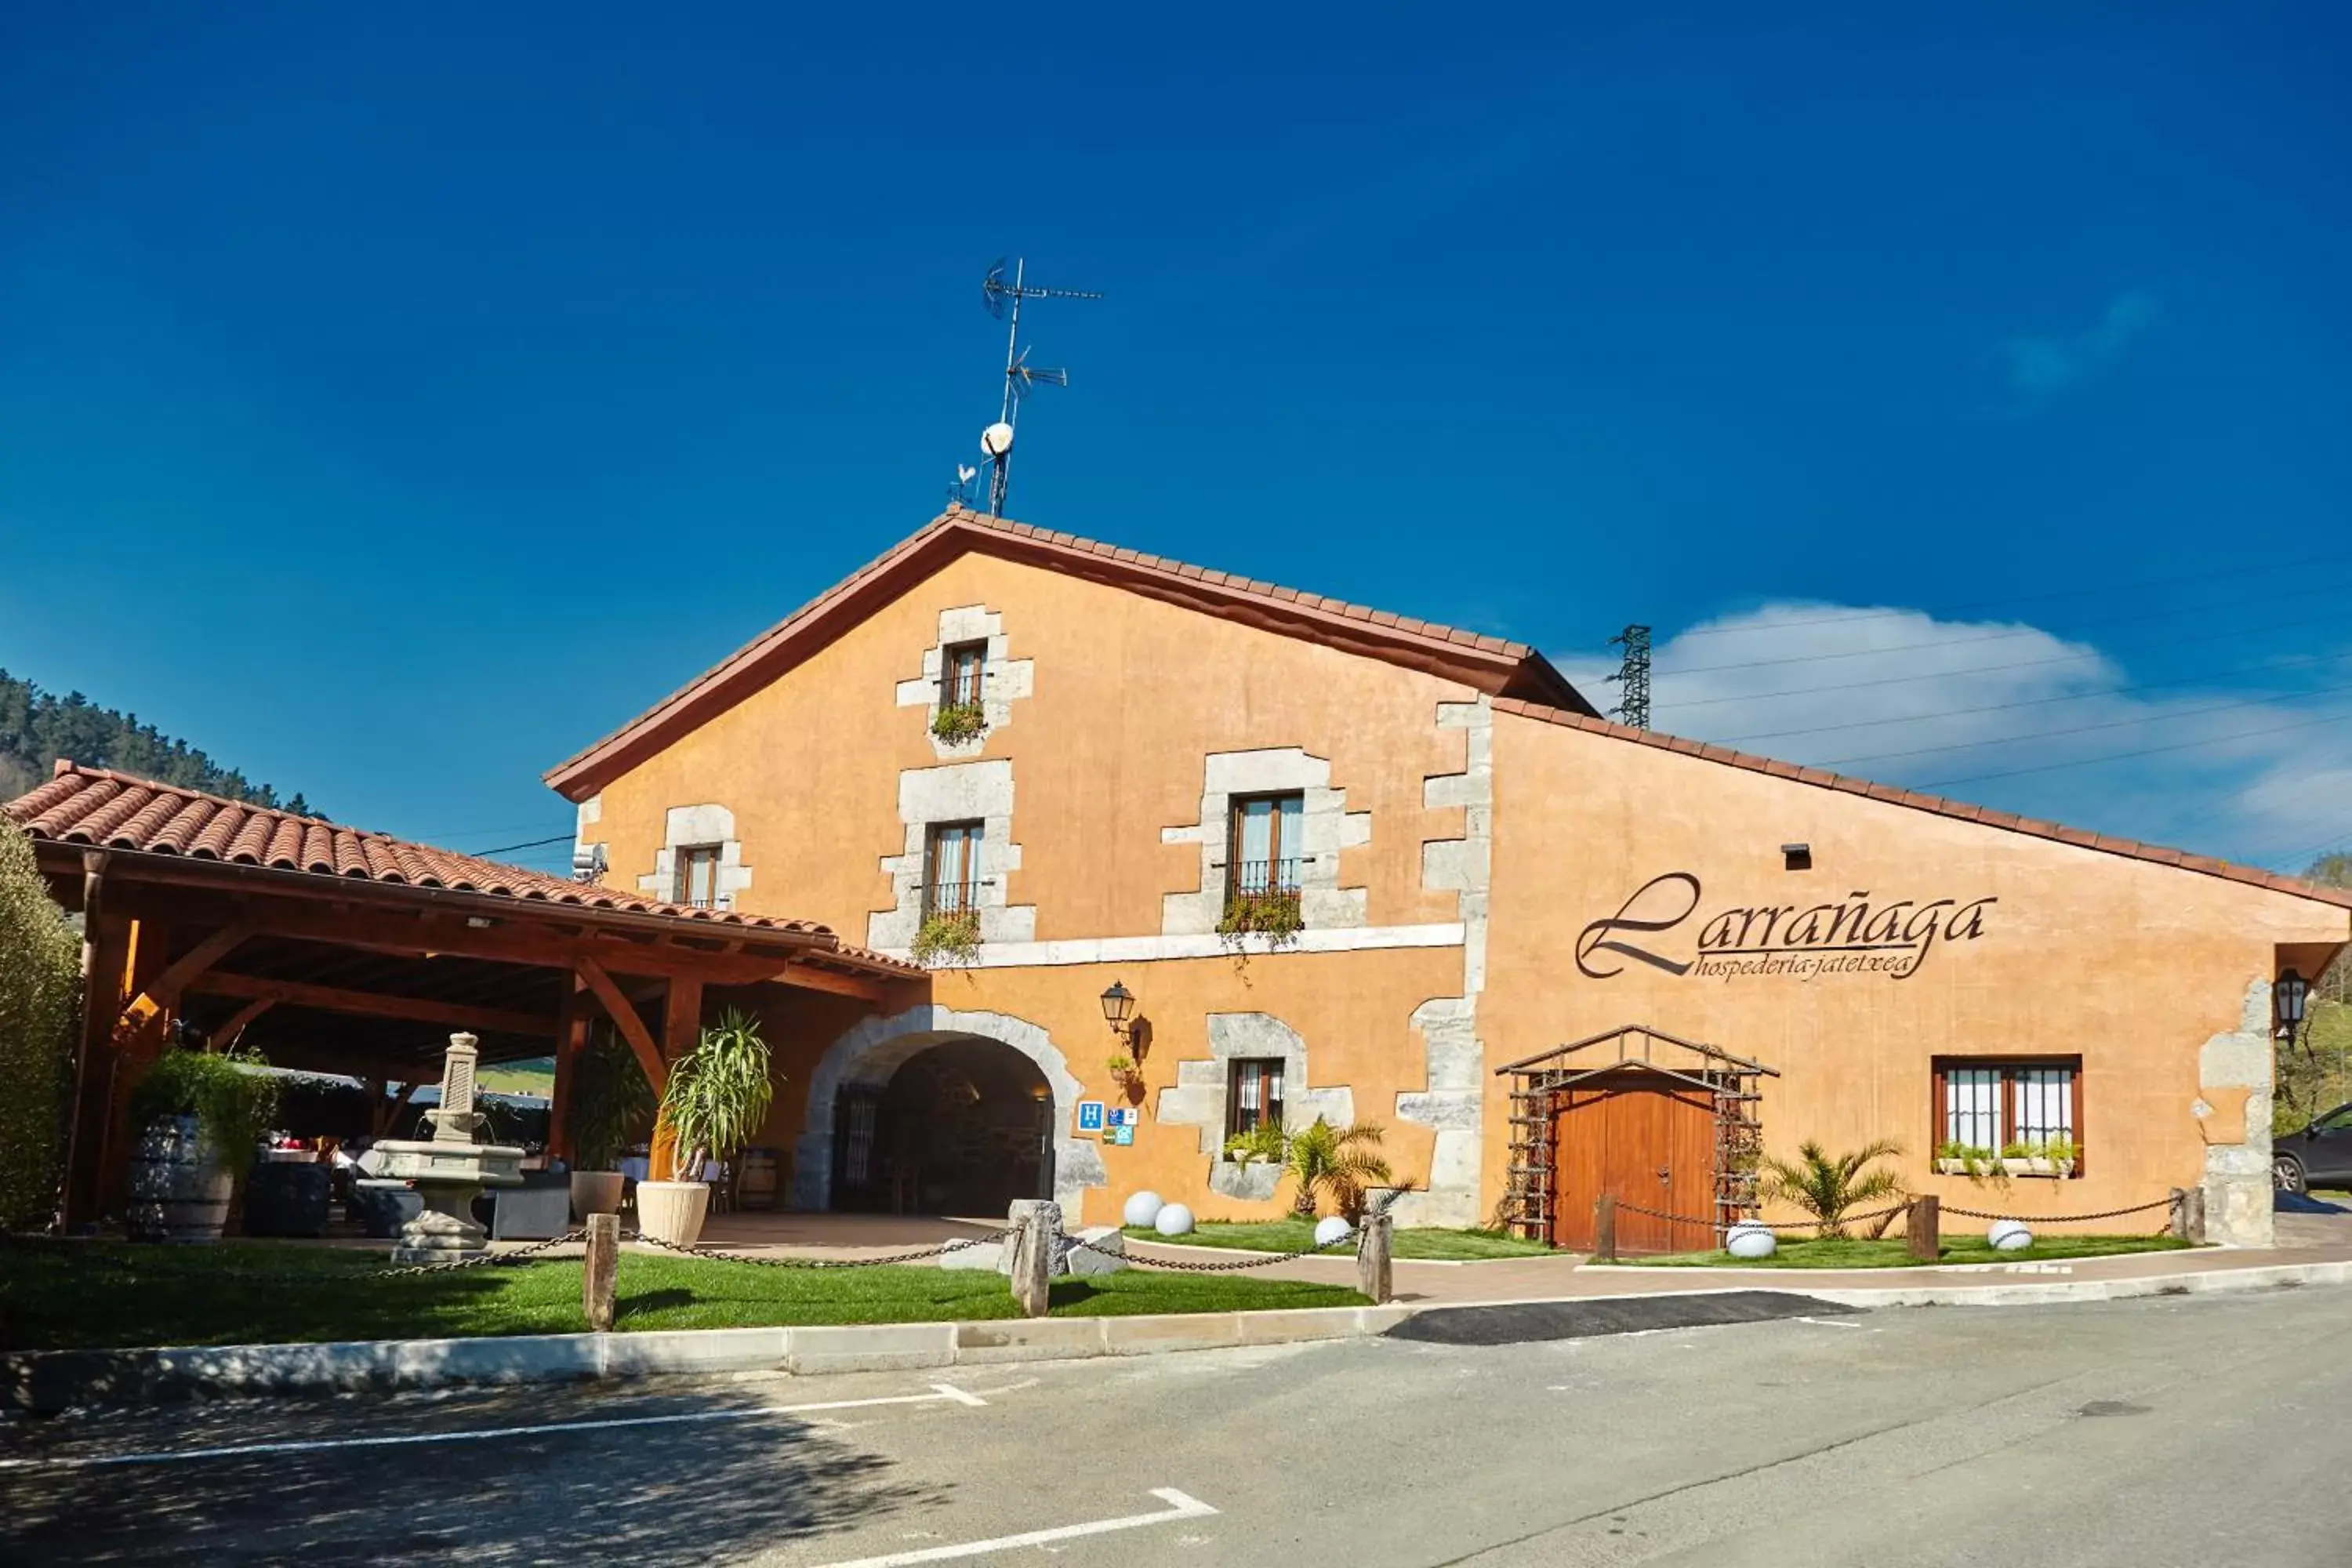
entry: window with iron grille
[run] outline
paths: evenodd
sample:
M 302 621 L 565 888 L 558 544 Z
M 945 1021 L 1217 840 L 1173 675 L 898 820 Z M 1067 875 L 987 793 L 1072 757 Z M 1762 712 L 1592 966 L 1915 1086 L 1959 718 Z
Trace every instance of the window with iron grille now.
M 673 902 L 700 909 L 715 908 L 717 903 L 717 882 L 722 847 L 716 845 L 681 847 L 675 851 L 676 872 Z
M 2079 1058 L 1937 1058 L 1935 1065 L 1935 1124 L 1938 1144 L 1996 1152 L 2020 1143 L 2034 1151 L 2059 1138 L 2080 1148 L 2083 1140 Z
M 942 650 L 939 702 L 942 709 L 981 703 L 986 646 L 984 639 L 950 645 Z
M 1245 1133 L 1263 1124 L 1283 1126 L 1284 1062 L 1282 1058 L 1240 1058 L 1231 1062 L 1226 1133 L 1229 1138 Z
M 926 921 L 939 915 L 958 915 L 977 910 L 981 883 L 978 866 L 984 826 L 978 821 L 932 825 L 929 831 L 923 914 Z
M 1300 888 L 1303 793 L 1237 798 L 1233 804 L 1228 848 L 1228 904 L 1242 899 L 1268 896 L 1297 897 Z

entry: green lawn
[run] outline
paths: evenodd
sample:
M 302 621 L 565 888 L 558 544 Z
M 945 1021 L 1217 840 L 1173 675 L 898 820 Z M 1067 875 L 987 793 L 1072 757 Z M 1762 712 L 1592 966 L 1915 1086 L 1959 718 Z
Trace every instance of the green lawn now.
M 1398 1227 L 1393 1233 L 1392 1257 L 1402 1259 L 1462 1261 L 1549 1254 L 1553 1250 L 1543 1243 L 1522 1240 L 1493 1230 Z M 1213 1247 L 1282 1253 L 1297 1251 L 1313 1246 L 1313 1222 L 1288 1218 L 1266 1222 L 1202 1222 L 1192 1234 L 1177 1238 L 1161 1237 L 1149 1226 L 1128 1226 L 1125 1234 L 1137 1239 Z M 1352 1247 L 1344 1246 L 1333 1249 L 1333 1256 L 1349 1256 Z
M 1719 1250 L 1647 1257 L 1625 1257 L 1619 1261 L 1625 1264 L 1704 1268 L 1860 1268 L 1925 1267 L 1927 1260 L 1913 1258 L 1904 1239 L 1783 1239 L 1775 1257 L 1761 1260 L 1741 1260 Z M 1937 1263 L 1954 1264 L 2028 1262 L 2180 1249 L 2190 1244 L 2170 1236 L 2063 1236 L 2037 1240 L 2031 1247 L 2011 1252 L 1996 1252 L 1980 1237 L 1964 1237 L 1946 1238 Z
M 205 1248 L 95 1243 L 61 1247 L 12 1247 L 0 1254 L 0 1350 L 489 1336 L 584 1331 L 577 1259 L 417 1276 L 368 1278 L 384 1264 L 379 1253 L 224 1243 Z M 623 1250 L 614 1325 L 618 1331 L 999 1319 L 1017 1316 L 1007 1282 L 992 1272 L 915 1267 L 790 1270 Z M 1364 1305 L 1366 1298 L 1339 1286 L 1242 1277 L 1176 1275 L 1133 1268 L 1114 1275 L 1055 1282 L 1051 1315 L 1067 1317 Z

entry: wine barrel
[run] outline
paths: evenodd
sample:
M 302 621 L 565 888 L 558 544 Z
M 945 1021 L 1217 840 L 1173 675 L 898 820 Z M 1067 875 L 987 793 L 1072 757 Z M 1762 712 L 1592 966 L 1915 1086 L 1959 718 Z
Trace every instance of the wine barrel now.
M 217 1241 L 223 1232 L 233 1181 L 191 1114 L 159 1120 L 147 1128 L 136 1151 L 131 1174 L 131 1200 L 126 1220 L 130 1235 L 137 1239 L 192 1244 Z
M 779 1152 L 775 1148 L 749 1148 L 743 1152 L 738 1190 L 739 1203 L 745 1209 L 772 1209 L 776 1205 L 779 1178 Z
M 257 1237 L 320 1237 L 326 1234 L 331 1174 L 330 1167 L 313 1163 L 257 1163 L 248 1178 L 242 1226 L 246 1235 Z

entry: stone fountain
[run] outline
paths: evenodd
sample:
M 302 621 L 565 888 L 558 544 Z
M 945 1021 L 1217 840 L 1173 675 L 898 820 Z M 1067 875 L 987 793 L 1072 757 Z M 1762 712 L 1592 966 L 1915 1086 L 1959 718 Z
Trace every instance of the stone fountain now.
M 453 1034 L 446 1057 L 438 1106 L 423 1113 L 433 1125 L 433 1137 L 424 1141 L 383 1141 L 374 1146 L 383 1158 L 382 1178 L 411 1184 L 422 1198 L 423 1209 L 404 1224 L 392 1258 L 395 1264 L 454 1262 L 487 1253 L 487 1228 L 471 1218 L 471 1202 L 487 1188 L 520 1186 L 522 1148 L 481 1143 L 476 1140 L 487 1118 L 475 1109 L 478 1038 L 469 1033 Z

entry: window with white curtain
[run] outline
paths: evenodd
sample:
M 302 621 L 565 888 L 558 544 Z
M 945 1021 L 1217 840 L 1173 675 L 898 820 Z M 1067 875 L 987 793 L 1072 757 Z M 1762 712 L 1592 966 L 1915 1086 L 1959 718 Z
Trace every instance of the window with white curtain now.
M 1936 1124 L 1939 1142 L 1993 1152 L 2019 1143 L 2036 1151 L 2053 1140 L 2063 1139 L 2078 1146 L 2076 1171 L 2081 1171 L 2080 1058 L 2044 1059 L 1944 1058 L 1936 1062 Z

